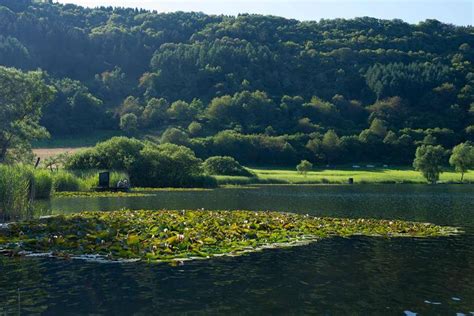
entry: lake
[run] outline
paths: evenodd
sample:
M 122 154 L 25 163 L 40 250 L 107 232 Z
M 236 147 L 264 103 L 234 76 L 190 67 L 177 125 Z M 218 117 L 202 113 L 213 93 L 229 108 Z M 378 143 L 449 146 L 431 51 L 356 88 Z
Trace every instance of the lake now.
M 334 238 L 299 247 L 267 250 L 238 257 L 225 257 L 208 260 L 188 262 L 179 266 L 146 263 L 106 264 L 45 258 L 14 258 L 0 257 L 0 314 L 111 314 L 115 315 L 150 314 L 301 314 L 345 315 L 352 314 L 428 315 L 474 315 L 474 185 L 374 185 L 328 186 L 271 186 L 179 192 L 154 192 L 153 196 L 116 199 L 112 198 L 61 198 L 37 204 L 44 214 L 72 213 L 82 210 L 116 210 L 121 208 L 144 209 L 231 209 L 289 211 L 320 216 L 397 219 L 420 221 L 461 227 L 466 233 L 459 236 L 423 239 L 387 239 L 370 237 Z

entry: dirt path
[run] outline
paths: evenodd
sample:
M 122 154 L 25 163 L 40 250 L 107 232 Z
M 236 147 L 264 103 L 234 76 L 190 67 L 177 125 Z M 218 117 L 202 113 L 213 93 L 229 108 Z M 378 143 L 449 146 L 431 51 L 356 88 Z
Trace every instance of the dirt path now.
M 52 156 L 54 156 L 63 153 L 71 153 L 71 154 L 87 147 L 71 148 L 66 147 L 64 148 L 39 148 L 33 149 L 33 153 L 34 153 L 36 157 L 40 157 L 43 160 Z

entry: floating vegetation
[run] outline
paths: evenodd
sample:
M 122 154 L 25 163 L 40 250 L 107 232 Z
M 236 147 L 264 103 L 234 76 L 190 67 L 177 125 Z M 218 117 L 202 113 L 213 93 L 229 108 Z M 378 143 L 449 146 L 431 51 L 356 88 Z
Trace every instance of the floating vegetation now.
M 174 192 L 172 191 L 180 192 L 184 191 L 185 192 L 189 191 L 192 192 L 197 191 L 195 192 L 207 191 L 211 191 L 215 189 L 203 188 L 174 188 L 170 187 L 166 188 L 144 188 L 138 187 L 136 188 L 132 188 L 132 192 Z
M 90 197 L 107 197 L 107 198 L 111 197 L 115 198 L 136 197 L 143 197 L 153 195 L 153 194 L 142 193 L 138 192 L 103 192 L 83 191 L 80 191 L 76 192 L 55 192 L 53 196 L 56 198 L 78 198 L 85 197 L 83 198 Z
M 64 258 L 98 257 L 110 260 L 122 260 L 138 259 L 153 262 L 203 258 L 224 255 L 237 255 L 247 252 L 272 247 L 289 246 L 335 236 L 347 237 L 357 235 L 392 237 L 423 237 L 446 236 L 458 233 L 458 229 L 451 227 L 444 227 L 426 223 L 407 222 L 392 220 L 321 218 L 291 213 L 239 211 L 172 211 L 122 210 L 113 212 L 87 212 L 43 218 L 14 223 L 0 228 L 0 244 L 3 251 L 12 255 L 34 253 L 45 253 Z

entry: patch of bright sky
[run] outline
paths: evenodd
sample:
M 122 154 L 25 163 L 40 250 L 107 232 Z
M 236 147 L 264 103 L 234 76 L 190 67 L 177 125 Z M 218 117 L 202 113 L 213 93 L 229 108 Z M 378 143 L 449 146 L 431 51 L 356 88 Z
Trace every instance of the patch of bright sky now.
M 411 23 L 415 23 L 429 19 L 436 19 L 446 23 L 450 23 L 458 25 L 474 25 L 474 0 L 352 0 L 54 0 L 63 3 L 72 3 L 89 7 L 103 6 L 138 7 L 162 12 L 185 11 L 197 11 L 209 14 L 218 14 L 235 15 L 241 13 L 247 13 L 268 14 L 301 20 L 313 20 L 339 18 L 351 18 L 365 16 L 387 19 L 399 18 Z

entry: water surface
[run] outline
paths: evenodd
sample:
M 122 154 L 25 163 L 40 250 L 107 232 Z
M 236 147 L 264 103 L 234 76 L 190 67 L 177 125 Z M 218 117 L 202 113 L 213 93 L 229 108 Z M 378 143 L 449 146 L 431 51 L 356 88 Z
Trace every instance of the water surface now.
M 331 315 L 364 314 L 389 314 L 450 315 L 474 313 L 474 187 L 453 185 L 439 186 L 411 185 L 361 185 L 357 186 L 270 186 L 253 189 L 222 189 L 198 192 L 156 192 L 154 196 L 117 199 L 109 198 L 90 198 L 56 199 L 38 206 L 50 213 L 70 213 L 82 210 L 114 210 L 122 208 L 142 209 L 233 209 L 289 211 L 321 216 L 400 219 L 432 222 L 438 224 L 460 226 L 466 233 L 460 236 L 427 239 L 335 238 L 300 247 L 265 251 L 232 258 L 217 258 L 206 261 L 186 262 L 183 266 L 173 267 L 163 264 L 107 264 L 39 258 L 0 258 L 0 313 L 45 314 L 180 314 L 188 312 L 194 314 L 320 314 Z

